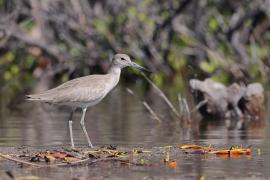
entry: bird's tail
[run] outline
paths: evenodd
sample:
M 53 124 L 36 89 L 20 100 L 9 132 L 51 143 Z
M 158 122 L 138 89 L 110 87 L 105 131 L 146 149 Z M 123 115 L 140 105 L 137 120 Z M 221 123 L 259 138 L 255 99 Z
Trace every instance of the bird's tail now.
M 46 100 L 41 96 L 43 95 L 37 94 L 32 94 L 30 95 L 26 95 L 26 100 L 35 101 L 41 101 Z

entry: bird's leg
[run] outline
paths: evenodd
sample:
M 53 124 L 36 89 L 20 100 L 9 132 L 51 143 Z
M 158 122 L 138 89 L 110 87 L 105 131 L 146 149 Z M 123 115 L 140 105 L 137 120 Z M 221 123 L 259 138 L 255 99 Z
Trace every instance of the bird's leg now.
M 73 133 L 72 129 L 72 125 L 73 121 L 72 123 L 73 114 L 75 111 L 75 109 L 73 108 L 70 114 L 69 121 L 68 120 L 69 131 L 71 143 L 72 148 L 76 147 L 74 145 Z
M 92 148 L 93 146 L 91 142 L 85 127 L 85 122 L 84 124 L 85 120 L 84 122 L 85 118 L 85 116 L 87 108 L 83 108 L 82 111 L 82 115 L 80 123 L 82 129 L 87 140 L 89 146 Z

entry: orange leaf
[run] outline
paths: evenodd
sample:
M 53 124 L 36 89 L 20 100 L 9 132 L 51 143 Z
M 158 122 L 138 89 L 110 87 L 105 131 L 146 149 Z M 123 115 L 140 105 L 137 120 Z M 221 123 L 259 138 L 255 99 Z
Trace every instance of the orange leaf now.
M 176 148 L 185 149 L 204 149 L 204 147 L 197 145 L 193 145 L 195 144 L 191 145 L 188 145 L 176 146 Z
M 229 155 L 230 154 L 230 150 L 218 150 L 210 152 L 211 154 L 224 155 Z
M 241 148 L 233 148 L 235 149 L 225 150 L 219 150 L 208 152 L 211 154 L 215 154 L 221 156 L 219 155 L 232 156 L 230 157 L 234 156 L 235 158 L 239 155 L 250 155 L 251 153 L 251 149 L 249 148 L 245 149 Z
M 174 169 L 175 168 L 177 167 L 177 163 L 176 160 L 173 160 L 169 162 L 169 167 Z
M 64 153 L 50 153 L 49 156 L 56 158 L 62 159 L 68 156 L 68 154 Z
M 250 148 L 246 149 L 241 149 L 243 148 L 239 149 L 232 149 L 230 152 L 230 154 L 241 154 L 242 155 L 243 154 L 250 155 L 251 151 Z
M 46 161 L 47 162 L 51 162 L 55 161 L 56 158 L 50 155 L 45 155 L 44 157 Z

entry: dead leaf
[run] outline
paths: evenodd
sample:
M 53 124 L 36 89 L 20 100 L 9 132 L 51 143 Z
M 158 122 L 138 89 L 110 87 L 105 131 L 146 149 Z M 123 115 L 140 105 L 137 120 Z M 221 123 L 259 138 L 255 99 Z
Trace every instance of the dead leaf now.
M 68 156 L 68 154 L 64 153 L 50 153 L 49 156 L 55 158 L 62 159 Z
M 43 178 L 36 176 L 22 176 L 14 178 L 14 180 L 39 180 Z
M 55 161 L 56 158 L 50 155 L 45 155 L 44 158 L 46 162 L 51 162 Z
M 188 145 L 176 146 L 176 148 L 185 149 L 203 149 L 203 147 L 198 145 L 192 144 L 193 145 Z
M 73 157 L 66 157 L 62 159 L 66 162 L 71 162 L 78 161 L 80 159 Z
M 169 167 L 173 169 L 175 169 L 177 167 L 177 163 L 176 160 L 171 160 L 169 163 Z

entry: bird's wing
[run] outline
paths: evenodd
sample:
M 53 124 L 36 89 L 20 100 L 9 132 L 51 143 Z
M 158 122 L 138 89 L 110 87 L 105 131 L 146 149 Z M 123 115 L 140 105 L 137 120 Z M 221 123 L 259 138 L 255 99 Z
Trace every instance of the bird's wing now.
M 37 100 L 54 103 L 76 102 L 78 101 L 81 102 L 86 102 L 93 101 L 102 97 L 106 94 L 106 78 L 104 78 L 104 75 L 89 75 L 91 76 L 87 76 L 79 78 L 78 78 L 68 81 L 57 87 L 44 92 L 40 94 L 29 95 L 27 96 L 29 100 Z

